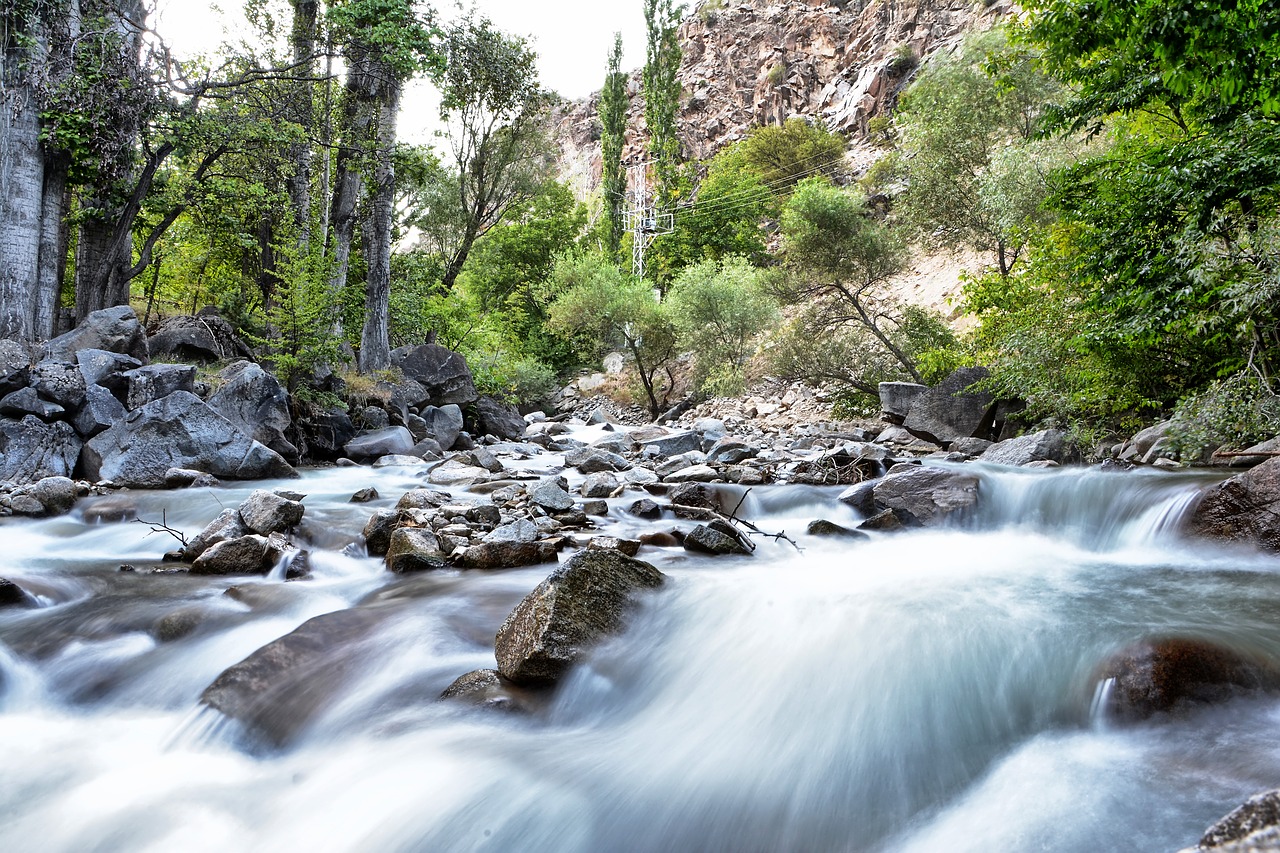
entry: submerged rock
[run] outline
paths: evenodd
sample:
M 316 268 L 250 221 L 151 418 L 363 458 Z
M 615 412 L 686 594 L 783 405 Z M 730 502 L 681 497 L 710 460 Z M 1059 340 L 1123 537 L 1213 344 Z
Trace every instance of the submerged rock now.
M 686 535 L 683 543 L 684 549 L 695 552 L 719 556 L 724 555 L 748 555 L 753 552 L 741 535 L 732 526 L 720 521 L 713 521 L 708 524 L 697 526 Z
M 1260 853 L 1280 850 L 1280 789 L 1255 795 L 1207 829 L 1196 847 L 1189 849 L 1183 853 L 1204 853 L 1209 850 L 1218 853 Z
M 33 608 L 37 606 L 36 599 L 15 583 L 0 577 L 0 608 L 12 607 Z
M 440 701 L 452 701 L 492 710 L 521 713 L 532 713 L 538 711 L 545 703 L 545 692 L 518 686 L 503 677 L 496 669 L 482 669 L 465 674 L 454 681 L 441 694 Z
M 634 594 L 640 590 L 661 587 L 666 577 L 653 566 L 613 550 L 587 549 L 573 556 L 529 594 L 506 619 L 496 637 L 495 651 L 499 672 L 514 683 L 538 685 L 556 681 L 594 644 L 622 629 Z
M 979 480 L 977 476 L 959 471 L 941 468 L 915 466 L 892 474 L 875 483 L 872 491 L 876 507 L 904 512 L 912 519 L 924 525 L 938 524 L 971 510 L 977 505 Z

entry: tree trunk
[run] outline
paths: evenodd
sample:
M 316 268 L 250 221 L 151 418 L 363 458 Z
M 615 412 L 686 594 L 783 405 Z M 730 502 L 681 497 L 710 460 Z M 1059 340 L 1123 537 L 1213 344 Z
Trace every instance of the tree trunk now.
M 39 337 L 36 321 L 39 281 L 38 268 L 43 216 L 44 158 L 41 149 L 39 111 L 29 79 L 36 76 L 31 65 L 39 61 L 42 51 L 5 43 L 0 82 L 0 337 L 31 341 Z
M 70 200 L 67 184 L 69 163 L 66 157 L 46 158 L 44 180 L 41 232 L 38 267 L 38 283 L 34 317 L 35 331 L 38 338 L 45 339 L 54 337 L 66 268 L 68 230 L 64 224 L 69 216 Z
M 129 302 L 127 272 L 131 255 L 125 255 L 116 241 L 117 220 L 113 215 L 87 218 L 81 225 L 77 242 L 75 278 L 75 313 L 77 325 L 92 312 Z M 89 206 L 99 207 L 94 201 Z
M 366 306 L 358 368 L 363 374 L 390 367 L 389 322 L 390 264 L 395 184 L 393 157 L 401 89 L 398 79 L 386 68 L 386 80 L 379 118 L 373 177 L 373 192 L 363 230 L 364 253 L 367 268 L 366 285 Z
M 304 138 L 292 143 L 288 150 L 288 158 L 294 169 L 286 182 L 297 232 L 297 243 L 300 255 L 306 254 L 310 243 L 311 205 L 310 185 L 312 171 L 313 153 L 310 138 L 314 124 L 311 82 L 303 80 L 293 84 L 290 94 L 292 119 L 302 130 Z M 293 0 L 294 15 L 291 40 L 295 76 L 310 77 L 314 70 L 315 42 L 318 17 L 318 0 Z

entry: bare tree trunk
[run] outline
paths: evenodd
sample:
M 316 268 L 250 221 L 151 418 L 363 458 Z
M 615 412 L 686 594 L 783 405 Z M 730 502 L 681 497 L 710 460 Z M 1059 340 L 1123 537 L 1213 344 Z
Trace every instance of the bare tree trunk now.
M 311 199 L 310 188 L 313 154 L 310 138 L 314 124 L 311 82 L 304 80 L 293 85 L 290 93 L 292 118 L 299 126 L 306 138 L 293 142 L 288 148 L 288 158 L 294 169 L 286 182 L 296 227 L 299 252 L 304 255 L 309 248 L 311 221 Z M 294 17 L 291 38 L 295 74 L 309 78 L 313 72 L 319 4 L 317 0 L 293 0 Z
M 66 267 L 68 229 L 64 225 L 69 214 L 70 200 L 67 184 L 69 163 L 65 157 L 46 158 L 44 181 L 41 232 L 38 267 L 38 283 L 34 317 L 35 332 L 38 338 L 45 339 L 54 336 Z
M 116 240 L 117 218 L 112 215 L 102 217 L 90 217 L 81 224 L 76 248 L 75 291 L 75 314 L 77 323 L 83 322 L 89 314 L 105 308 L 128 303 L 128 281 L 126 276 L 131 257 L 123 252 Z
M 346 284 L 357 213 L 364 182 L 359 161 L 370 141 L 378 83 L 369 56 L 365 54 L 351 59 L 344 94 L 342 131 L 343 142 L 339 150 L 332 203 L 330 209 L 330 256 L 328 289 L 331 297 L 336 300 Z M 341 320 L 335 312 L 333 332 L 337 337 L 343 334 Z
M 390 263 L 395 183 L 393 155 L 401 90 L 400 81 L 387 68 L 384 95 L 380 109 L 373 178 L 373 191 L 368 213 L 362 230 L 366 265 L 366 304 L 358 366 L 362 374 L 390 367 L 389 322 Z
M 29 58 L 26 51 L 15 48 L 6 51 L 3 60 L 3 88 L 0 92 L 0 337 L 31 341 L 39 338 L 35 322 L 39 280 L 38 267 L 43 206 L 44 158 L 40 146 L 40 127 L 37 105 L 22 66 Z

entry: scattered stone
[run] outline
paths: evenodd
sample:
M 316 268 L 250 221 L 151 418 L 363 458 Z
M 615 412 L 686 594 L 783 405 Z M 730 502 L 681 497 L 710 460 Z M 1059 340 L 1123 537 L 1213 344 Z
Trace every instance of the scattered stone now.
M 527 426 L 517 407 L 483 394 L 469 408 L 469 418 L 468 429 L 476 435 L 490 435 L 505 440 L 517 441 L 523 437 Z
M 526 542 L 535 542 L 539 537 L 539 531 L 533 523 L 527 519 L 519 519 L 511 523 L 497 528 L 484 537 L 483 543 Z
M 422 410 L 421 415 L 424 422 L 428 438 L 434 440 L 444 452 L 454 446 L 463 431 L 464 425 L 463 414 L 459 406 L 450 404 L 441 407 L 429 406 Z
M 489 570 L 519 567 L 557 561 L 557 551 L 555 545 L 546 541 L 527 542 L 521 541 L 500 541 L 498 542 L 486 542 L 466 548 L 462 553 L 455 558 L 455 564 L 460 568 Z
M 604 499 L 590 499 L 582 501 L 582 510 L 584 514 L 588 516 L 603 517 L 609 515 L 609 505 Z
M 903 510 L 886 509 L 873 515 L 859 525 L 857 529 L 863 531 L 895 532 L 910 527 L 918 527 L 920 523 Z
M 517 684 L 542 684 L 556 681 L 596 642 L 623 629 L 633 594 L 640 590 L 661 587 L 665 576 L 651 565 L 611 550 L 587 549 L 576 554 L 547 578 L 516 607 L 500 628 L 496 638 L 495 649 L 499 673 Z
M 458 678 L 441 694 L 440 701 L 454 701 L 485 709 L 519 713 L 532 713 L 540 709 L 545 702 L 541 692 L 520 687 L 502 677 L 498 670 L 484 669 L 465 674 Z
M 242 520 L 248 529 L 264 536 L 277 532 L 282 532 L 296 526 L 302 519 L 305 509 L 301 502 L 290 500 L 267 490 L 255 490 L 240 506 L 238 511 Z
M 686 535 L 683 544 L 685 549 L 694 552 L 715 555 L 749 555 L 752 551 L 744 544 L 740 535 L 729 525 L 714 521 L 707 524 L 698 525 Z
M 430 463 L 420 457 L 415 455 L 388 455 L 380 457 L 372 463 L 372 467 L 376 469 L 392 467 L 422 467 Z
M 401 513 L 397 510 L 381 510 L 374 513 L 366 524 L 363 530 L 363 535 L 366 545 L 366 550 L 369 556 L 385 556 L 388 551 L 392 535 L 397 527 L 401 522 Z
M 609 498 L 614 496 L 622 490 L 622 485 L 614 475 L 606 472 L 588 475 L 580 487 L 580 494 L 586 498 Z
M 904 512 L 921 524 L 935 525 L 962 515 L 977 505 L 979 480 L 976 475 L 940 468 L 917 466 L 909 470 L 892 473 L 875 484 L 873 491 L 875 505 Z
M 661 518 L 662 512 L 661 508 L 657 503 L 650 499 L 639 499 L 630 505 L 627 510 L 628 513 L 640 518 L 650 520 L 655 520 Z
M 530 500 L 547 511 L 552 513 L 567 511 L 573 507 L 574 501 L 565 489 L 562 478 L 552 477 L 543 479 L 527 490 Z
M 375 487 L 366 487 L 355 492 L 350 499 L 349 503 L 367 503 L 378 500 L 381 497 Z
M 238 511 L 234 509 L 225 509 L 185 546 L 183 553 L 183 559 L 188 562 L 193 562 L 212 546 L 220 542 L 245 536 L 250 532 L 242 520 Z
M 640 446 L 641 454 L 646 451 L 655 452 L 662 457 L 670 457 L 702 450 L 702 437 L 699 433 L 690 430 L 660 436 L 641 441 Z
M 429 531 L 416 528 L 402 527 L 394 531 L 391 536 L 385 560 L 387 568 L 392 572 L 400 574 L 411 572 L 436 570 L 446 567 L 445 555 L 436 536 Z
M 808 525 L 807 534 L 816 536 L 839 537 L 863 539 L 868 538 L 864 533 L 846 528 L 831 521 L 819 519 L 813 521 Z
M 472 465 L 467 465 L 464 461 L 457 459 L 452 459 L 433 469 L 428 476 L 428 482 L 434 485 L 447 486 L 462 486 L 484 481 L 489 478 L 490 473 L 487 469 Z
M 691 482 L 708 483 L 721 478 L 717 470 L 705 464 L 700 464 L 683 468 L 664 477 L 665 482 L 676 483 L 686 483 Z
M 678 530 L 673 530 L 669 531 L 651 532 L 640 535 L 640 541 L 644 546 L 661 547 L 680 547 L 684 540 L 684 534 Z

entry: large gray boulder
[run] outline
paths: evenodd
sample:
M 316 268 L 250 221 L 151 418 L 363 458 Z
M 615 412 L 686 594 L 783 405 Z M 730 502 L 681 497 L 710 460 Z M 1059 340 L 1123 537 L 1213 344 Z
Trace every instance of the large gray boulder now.
M 385 560 L 388 570 L 398 574 L 441 569 L 446 567 L 446 560 L 439 541 L 434 533 L 426 529 L 402 527 L 395 530 L 391 536 Z
M 28 349 L 22 344 L 16 341 L 7 339 L 0 339 L 0 397 L 26 386 L 28 382 L 31 359 Z
M 921 394 L 912 405 L 903 423 L 904 428 L 914 435 L 934 443 L 944 444 L 962 437 L 991 438 L 997 409 L 997 402 L 991 392 L 971 390 L 972 386 L 989 377 L 988 369 L 981 367 L 958 369 L 936 386 Z
M 872 490 L 876 507 L 907 514 L 909 518 L 924 525 L 935 525 L 952 518 L 961 516 L 974 508 L 978 501 L 979 478 L 974 475 L 949 469 L 919 466 L 888 476 L 876 482 Z
M 98 349 L 128 355 L 144 363 L 149 360 L 149 349 L 145 332 L 132 308 L 127 306 L 116 306 L 91 313 L 75 329 L 49 341 L 43 347 L 43 357 L 66 362 L 75 362 L 77 352 L 87 349 Z
M 459 406 L 451 404 L 439 407 L 428 406 L 422 410 L 420 416 L 425 424 L 426 438 L 435 441 L 443 451 L 449 450 L 457 441 L 463 430 L 464 420 L 462 412 Z
M 979 457 L 982 461 L 1005 465 L 1018 466 L 1040 461 L 1049 461 L 1061 464 L 1069 461 L 1077 455 L 1064 431 L 1053 429 L 1049 429 L 1000 442 L 986 449 Z
M 486 395 L 478 398 L 469 408 L 469 429 L 474 436 L 491 435 L 504 440 L 515 441 L 523 438 L 527 425 L 517 407 Z
M 75 410 L 84 403 L 86 391 L 86 382 L 77 364 L 46 359 L 36 364 L 31 371 L 30 384 L 41 397 L 54 402 L 70 410 Z
M 123 384 L 123 390 L 120 395 L 127 410 L 132 411 L 178 391 L 193 392 L 196 368 L 191 365 L 169 364 L 152 364 L 121 373 L 118 378 Z
M 246 435 L 190 392 L 179 391 L 128 414 L 126 418 L 89 441 L 83 455 L 85 474 L 92 479 L 107 479 L 122 485 L 144 488 L 163 488 L 169 468 L 184 468 L 202 471 L 220 478 L 251 480 L 297 476 L 292 467 L 278 454 Z
M 62 418 L 66 413 L 66 409 L 62 406 L 42 398 L 34 388 L 26 387 L 10 393 L 0 399 L 0 417 L 21 418 L 29 415 L 35 416 L 44 421 L 52 421 Z
M 248 361 L 238 361 L 224 368 L 217 376 L 221 384 L 208 400 L 208 405 L 242 431 L 290 461 L 298 461 L 298 449 L 284 436 L 292 423 L 287 392 L 277 379 L 258 365 Z
M 1272 458 L 1252 469 L 1229 479 L 1205 491 L 1183 523 L 1184 532 L 1195 537 L 1247 545 L 1271 552 L 1280 552 L 1280 457 Z
M 91 384 L 86 387 L 85 401 L 76 415 L 73 422 L 77 432 L 86 439 L 96 436 L 124 418 L 127 412 L 123 404 L 107 389 L 99 385 Z
M 357 431 L 349 416 L 344 411 L 333 409 L 311 410 L 297 422 L 295 432 L 301 454 L 312 459 L 333 461 L 341 457 L 345 451 L 345 445 L 357 436 Z
M 282 540 L 253 534 L 236 538 L 223 540 L 208 547 L 194 562 L 189 571 L 194 575 L 230 576 L 239 575 L 266 575 L 285 552 Z
M 928 386 L 916 383 L 904 382 L 883 382 L 878 384 L 878 389 L 882 412 L 891 423 L 901 424 L 918 398 L 928 391 Z
M 188 361 L 212 362 L 225 359 L 250 357 L 251 350 L 236 334 L 230 323 L 216 313 L 206 309 L 196 316 L 181 315 L 168 318 L 162 322 L 157 332 L 149 338 L 149 348 L 152 357 L 169 356 Z
M 46 423 L 31 415 L 27 415 L 20 421 L 0 420 L 0 479 L 22 484 L 34 483 L 47 477 L 73 477 L 83 444 L 71 426 L 64 422 Z
M 396 426 L 367 432 L 357 436 L 347 442 L 344 449 L 347 456 L 356 461 L 370 461 L 387 455 L 408 455 L 415 443 L 411 434 L 406 427 Z
M 666 577 L 653 566 L 611 550 L 587 549 L 575 555 L 555 571 L 526 597 L 505 620 L 496 637 L 495 650 L 499 673 L 516 684 L 537 684 L 554 682 L 593 645 L 622 629 L 634 595 L 641 590 L 661 587 Z
M 263 535 L 285 531 L 296 526 L 301 522 L 305 509 L 302 503 L 266 490 L 257 489 L 238 508 L 239 515 L 247 528 L 256 533 Z
M 463 356 L 437 344 L 425 344 L 419 346 L 398 348 L 391 353 L 392 365 L 400 369 L 406 378 L 414 380 L 421 384 L 426 391 L 432 404 L 439 406 L 454 404 L 461 406 L 474 402 L 479 396 L 474 384 L 473 376 Z

